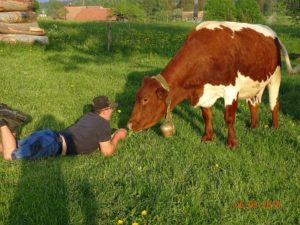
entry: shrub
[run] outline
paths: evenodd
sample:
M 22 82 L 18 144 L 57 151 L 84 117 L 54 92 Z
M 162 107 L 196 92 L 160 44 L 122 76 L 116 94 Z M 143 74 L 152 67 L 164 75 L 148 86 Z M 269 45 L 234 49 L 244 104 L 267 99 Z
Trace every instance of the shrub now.
M 255 23 L 259 23 L 264 22 L 264 20 L 260 10 L 259 6 L 257 2 L 252 0 L 237 0 L 236 4 L 237 20 L 243 22 Z
M 236 13 L 235 5 L 234 4 L 232 0 L 208 0 L 205 6 L 204 7 L 205 13 L 204 20 L 220 20 L 235 21 Z
M 138 4 L 134 3 L 131 3 L 121 2 L 117 4 L 112 8 L 112 13 L 120 19 L 123 20 L 136 21 L 143 20 L 145 17 L 145 12 Z

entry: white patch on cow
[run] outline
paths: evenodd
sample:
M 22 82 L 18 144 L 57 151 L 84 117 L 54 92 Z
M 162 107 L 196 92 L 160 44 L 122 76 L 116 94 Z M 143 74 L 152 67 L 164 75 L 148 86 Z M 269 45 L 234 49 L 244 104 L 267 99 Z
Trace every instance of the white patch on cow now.
M 265 81 L 260 81 L 262 82 L 252 80 L 250 77 L 243 76 L 238 70 L 238 76 L 236 80 L 236 85 L 239 90 L 239 99 L 244 99 L 249 100 L 254 97 L 256 97 L 257 98 L 255 103 L 260 103 L 263 92 L 263 91 L 266 86 L 270 81 L 272 75 L 270 74 L 269 73 L 269 78 Z
M 271 106 L 272 111 L 275 106 L 278 95 L 279 88 L 280 82 L 280 67 L 278 66 L 275 71 L 274 74 L 270 74 L 269 78 L 265 81 L 259 82 L 260 81 L 255 81 L 249 77 L 245 76 L 238 71 L 238 75 L 235 81 L 235 85 L 229 85 L 227 86 L 223 85 L 219 85 L 205 84 L 204 86 L 203 95 L 199 99 L 198 103 L 193 107 L 199 107 L 197 106 L 206 107 L 211 107 L 215 103 L 218 98 L 224 98 L 225 106 L 231 105 L 234 100 L 236 100 L 238 94 L 239 99 L 245 99 L 253 104 L 257 104 L 261 102 L 262 95 L 264 90 L 267 85 L 269 85 L 270 106 Z
M 205 84 L 204 87 L 203 94 L 200 98 L 199 101 L 194 107 L 200 106 L 203 107 L 210 107 L 215 103 L 217 99 L 222 98 L 224 98 L 225 104 L 226 105 L 231 105 L 234 100 L 236 100 L 237 96 L 238 90 L 235 86 L 231 85 L 227 86 L 221 85 L 217 85 Z
M 266 36 L 269 36 L 273 38 L 277 37 L 276 33 L 267 26 L 258 24 L 241 23 L 233 22 L 225 22 L 211 21 L 207 21 L 200 24 L 195 28 L 197 32 L 198 31 L 204 28 L 213 30 L 217 28 L 219 29 L 223 29 L 222 26 L 226 27 L 232 30 L 233 32 L 240 31 L 244 28 L 249 28 L 258 32 Z
M 209 107 L 213 105 L 216 101 L 219 98 L 223 98 L 224 96 L 224 90 L 225 86 L 224 85 L 220 85 L 216 86 L 209 84 L 205 84 L 204 87 L 203 94 L 200 98 L 199 101 L 194 107 L 200 106 L 205 107 Z

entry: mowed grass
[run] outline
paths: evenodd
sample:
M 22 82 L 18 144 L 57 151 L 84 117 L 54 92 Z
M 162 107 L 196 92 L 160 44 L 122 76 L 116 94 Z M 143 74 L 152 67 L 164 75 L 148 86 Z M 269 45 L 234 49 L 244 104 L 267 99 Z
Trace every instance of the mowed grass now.
M 118 150 L 113 157 L 105 158 L 97 152 L 93 155 L 70 157 L 59 157 L 33 161 L 19 161 L 7 162 L 0 159 L 0 224 L 14 225 L 19 224 L 98 224 L 102 225 L 117 224 L 117 220 L 123 220 L 124 224 L 191 224 L 300 224 L 300 202 L 300 75 L 288 76 L 283 62 L 283 75 L 280 96 L 281 107 L 280 116 L 280 128 L 276 130 L 270 128 L 271 118 L 266 91 L 260 110 L 260 126 L 253 130 L 249 130 L 249 109 L 244 101 L 239 102 L 236 120 L 236 132 L 239 144 L 235 150 L 230 150 L 225 146 L 227 131 L 224 120 L 222 100 L 218 101 L 213 110 L 213 124 L 216 136 L 212 143 L 204 144 L 200 142 L 204 127 L 200 111 L 183 102 L 174 109 L 173 116 L 177 131 L 176 135 L 167 139 L 160 134 L 159 124 L 143 132 L 131 134 L 118 146 Z M 180 47 L 194 24 L 138 24 L 120 23 L 112 24 L 113 38 L 111 53 L 106 51 L 107 23 L 71 23 L 52 21 L 41 21 L 40 25 L 45 28 L 50 39 L 50 46 L 36 46 L 0 44 L 0 102 L 4 102 L 30 115 L 30 121 L 20 129 L 20 139 L 34 131 L 47 128 L 58 130 L 65 129 L 89 110 L 88 104 L 95 95 L 106 95 L 118 102 L 121 113 L 115 112 L 111 122 L 113 127 L 125 127 L 133 106 L 135 93 L 145 76 L 159 73 Z M 293 65 L 299 63 L 300 47 L 300 27 L 274 26 L 274 28 L 289 51 Z M 148 215 L 142 216 L 142 210 L 147 210 Z

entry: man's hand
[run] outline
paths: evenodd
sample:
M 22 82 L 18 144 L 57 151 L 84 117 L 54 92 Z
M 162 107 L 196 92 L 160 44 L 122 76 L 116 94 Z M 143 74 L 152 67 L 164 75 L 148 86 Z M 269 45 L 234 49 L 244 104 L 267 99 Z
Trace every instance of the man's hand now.
M 100 150 L 104 156 L 108 156 L 112 155 L 115 151 L 119 140 L 121 140 L 125 138 L 127 134 L 127 130 L 123 128 L 121 128 L 114 132 L 114 133 L 111 140 L 106 142 L 100 142 L 99 144 Z
M 114 138 L 115 138 L 119 140 L 124 139 L 127 135 L 127 130 L 123 128 L 119 129 L 114 133 L 113 139 Z

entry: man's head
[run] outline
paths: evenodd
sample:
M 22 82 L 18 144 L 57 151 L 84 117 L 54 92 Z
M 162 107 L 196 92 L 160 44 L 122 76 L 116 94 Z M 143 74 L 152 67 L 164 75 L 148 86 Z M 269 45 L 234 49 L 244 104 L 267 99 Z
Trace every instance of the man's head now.
M 118 105 L 117 103 L 109 101 L 109 99 L 105 96 L 98 96 L 94 98 L 92 102 L 92 111 L 97 113 L 101 116 L 108 120 L 110 120 L 113 109 L 115 109 Z

